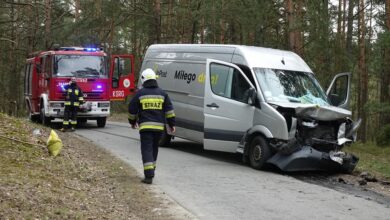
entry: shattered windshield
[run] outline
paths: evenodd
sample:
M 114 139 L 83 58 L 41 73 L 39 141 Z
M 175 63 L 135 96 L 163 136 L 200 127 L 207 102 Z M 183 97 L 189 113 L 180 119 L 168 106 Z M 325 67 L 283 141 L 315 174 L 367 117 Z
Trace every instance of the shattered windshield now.
M 326 94 L 324 92 L 318 82 L 315 78 L 311 73 L 292 71 L 284 70 L 280 70 L 261 68 L 254 68 L 255 74 L 267 102 L 290 102 L 312 104 L 325 105 L 329 105 Z
M 80 78 L 107 78 L 108 76 L 107 70 L 105 62 L 105 57 L 101 56 L 77 55 L 55 55 L 55 62 L 54 69 L 55 67 L 54 75 L 58 77 L 72 77 L 72 76 Z

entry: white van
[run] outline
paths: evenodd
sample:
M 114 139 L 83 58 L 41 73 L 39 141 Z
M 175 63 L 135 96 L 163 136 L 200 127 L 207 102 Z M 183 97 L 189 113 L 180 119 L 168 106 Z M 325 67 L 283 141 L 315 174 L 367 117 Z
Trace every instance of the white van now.
M 160 45 L 151 45 L 146 52 L 141 69 L 151 68 L 157 73 L 159 86 L 169 94 L 175 108 L 177 129 L 175 136 L 197 142 L 202 143 L 206 150 L 242 153 L 244 161 L 248 161 L 253 168 L 260 169 L 266 163 L 271 163 L 285 171 L 316 170 L 330 170 L 334 169 L 350 172 L 354 169 L 358 160 L 356 156 L 338 151 L 346 144 L 355 140 L 357 127 L 361 123 L 354 123 L 350 118 L 352 113 L 347 110 L 350 93 L 350 72 L 336 75 L 326 93 L 321 87 L 311 69 L 297 54 L 287 51 L 259 47 L 234 45 L 178 44 L 162 44 Z M 167 133 L 162 141 L 164 146 L 169 144 L 171 138 Z

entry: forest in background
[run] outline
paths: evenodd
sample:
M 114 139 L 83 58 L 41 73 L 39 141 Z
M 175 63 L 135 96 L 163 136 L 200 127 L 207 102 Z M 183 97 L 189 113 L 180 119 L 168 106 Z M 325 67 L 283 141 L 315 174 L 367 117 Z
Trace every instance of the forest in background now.
M 295 51 L 309 64 L 325 89 L 334 75 L 341 72 L 351 72 L 353 76 L 351 107 L 354 119 L 363 118 L 362 126 L 359 131 L 359 139 L 364 142 L 376 140 L 378 144 L 388 145 L 390 141 L 390 12 L 390 0 L 200 0 L 0 0 L 0 45 L 3 51 L 0 61 L 0 112 L 11 113 L 21 116 L 25 110 L 23 94 L 24 68 L 24 61 L 32 52 L 49 49 L 55 44 L 66 46 L 76 46 L 93 43 L 101 45 L 108 54 L 132 53 L 136 58 L 136 74 L 148 45 L 156 43 L 233 44 L 267 47 Z

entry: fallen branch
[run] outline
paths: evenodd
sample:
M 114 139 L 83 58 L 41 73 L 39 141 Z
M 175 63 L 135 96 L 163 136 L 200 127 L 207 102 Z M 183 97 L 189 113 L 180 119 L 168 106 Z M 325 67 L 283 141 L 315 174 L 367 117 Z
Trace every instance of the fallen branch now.
M 70 189 L 77 191 L 81 191 L 82 190 L 71 187 L 65 185 L 64 187 Z
M 0 138 L 7 139 L 21 143 L 29 145 L 36 146 L 44 148 L 46 148 L 46 146 L 41 145 L 27 142 L 17 139 L 5 136 L 0 134 Z

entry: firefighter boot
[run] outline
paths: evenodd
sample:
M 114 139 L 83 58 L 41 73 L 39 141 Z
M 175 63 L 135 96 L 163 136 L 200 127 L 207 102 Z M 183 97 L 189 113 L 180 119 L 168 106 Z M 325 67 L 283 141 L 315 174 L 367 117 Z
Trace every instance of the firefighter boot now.
M 61 128 L 60 131 L 62 132 L 66 132 L 68 130 L 65 128 Z
M 152 184 L 153 180 L 153 178 L 149 177 L 145 177 L 141 182 L 145 183 L 146 184 Z

